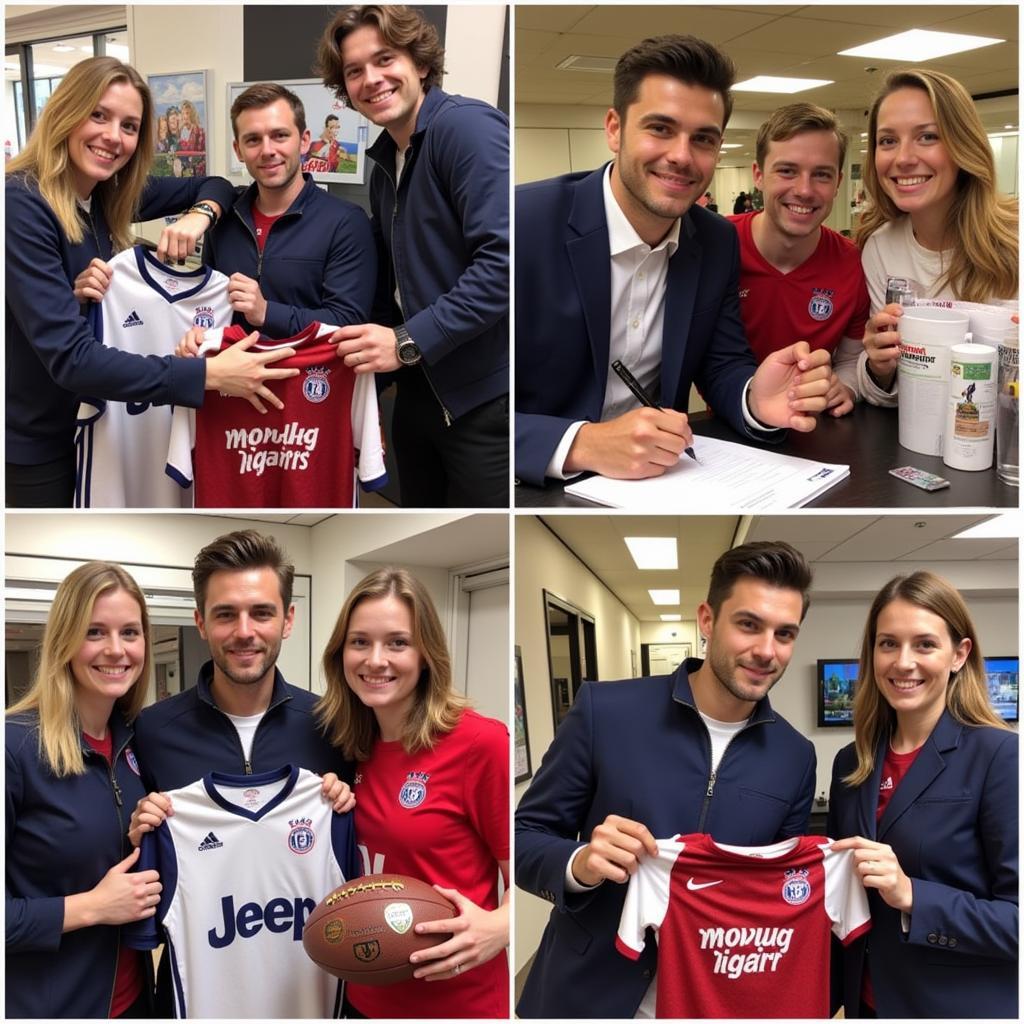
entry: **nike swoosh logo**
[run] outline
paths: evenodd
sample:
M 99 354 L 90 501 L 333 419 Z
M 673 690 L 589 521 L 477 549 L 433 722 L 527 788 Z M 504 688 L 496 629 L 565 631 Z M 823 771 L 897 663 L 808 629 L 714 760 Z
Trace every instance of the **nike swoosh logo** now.
M 705 883 L 695 883 L 692 877 L 687 880 L 687 889 L 691 891 L 696 891 L 720 884 L 721 884 L 723 880 L 719 880 Z

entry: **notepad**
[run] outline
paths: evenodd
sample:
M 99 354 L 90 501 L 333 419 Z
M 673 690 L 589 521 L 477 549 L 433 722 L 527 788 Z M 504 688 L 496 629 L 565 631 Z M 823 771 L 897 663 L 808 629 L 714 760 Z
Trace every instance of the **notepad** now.
M 639 480 L 621 480 L 595 476 L 567 485 L 564 492 L 607 507 L 678 513 L 705 513 L 711 509 L 726 508 L 750 512 L 802 507 L 849 475 L 849 466 L 819 462 L 756 448 L 733 442 L 699 436 L 694 438 L 699 464 L 683 454 L 676 465 L 660 476 Z

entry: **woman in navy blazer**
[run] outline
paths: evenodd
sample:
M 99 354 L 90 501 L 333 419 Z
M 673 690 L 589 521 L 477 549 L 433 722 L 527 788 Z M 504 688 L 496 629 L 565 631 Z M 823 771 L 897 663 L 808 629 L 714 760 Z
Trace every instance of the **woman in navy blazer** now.
M 868 892 L 872 915 L 872 931 L 844 951 L 834 976 L 833 1004 L 844 1005 L 846 1017 L 1017 1017 L 1018 883 L 1018 738 L 991 709 L 976 630 L 961 595 L 946 579 L 924 571 L 891 580 L 874 599 L 865 628 L 853 714 L 856 741 L 839 752 L 833 766 L 828 835 L 839 838 L 835 849 L 854 849 L 857 869 Z

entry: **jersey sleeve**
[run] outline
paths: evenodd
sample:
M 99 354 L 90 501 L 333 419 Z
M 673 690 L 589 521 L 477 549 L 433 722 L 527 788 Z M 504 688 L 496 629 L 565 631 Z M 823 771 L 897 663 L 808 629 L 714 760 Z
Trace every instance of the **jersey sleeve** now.
M 827 915 L 832 922 L 832 932 L 846 946 L 869 930 L 871 926 L 870 911 L 866 892 L 856 871 L 853 849 L 835 853 L 830 843 L 822 848 L 825 878 L 825 907 Z
M 669 906 L 671 877 L 674 865 L 685 847 L 683 842 L 676 840 L 657 840 L 658 853 L 655 857 L 646 856 L 641 859 L 638 869 L 630 879 L 615 941 L 616 948 L 620 954 L 632 960 L 638 960 L 643 951 L 646 939 L 645 932 L 648 927 L 658 930 L 664 920 Z
M 194 481 L 193 459 L 192 455 L 195 444 L 196 428 L 196 415 L 195 410 L 177 405 L 173 410 L 171 423 L 165 472 L 183 488 L 188 488 Z
M 341 870 L 345 881 L 350 881 L 362 874 L 362 863 L 355 841 L 354 818 L 351 812 L 332 813 L 331 820 L 331 841 L 335 859 Z
M 388 480 L 385 465 L 375 378 L 374 373 L 358 374 L 354 386 L 351 408 L 351 420 L 353 443 L 359 454 L 357 469 L 358 477 L 364 490 L 376 491 L 387 485 Z
M 509 860 L 511 855 L 509 810 L 508 803 L 509 781 L 509 734 L 504 724 L 493 719 L 482 719 L 479 730 L 466 754 L 466 768 L 463 780 L 465 804 L 474 827 L 483 838 L 496 861 Z
M 177 860 L 169 827 L 164 824 L 143 836 L 140 855 L 133 871 L 156 870 L 159 874 L 162 887 L 159 903 L 153 916 L 125 925 L 121 932 L 122 942 L 130 948 L 141 950 L 154 950 L 163 940 L 160 927 L 166 917 L 175 895 L 177 879 Z

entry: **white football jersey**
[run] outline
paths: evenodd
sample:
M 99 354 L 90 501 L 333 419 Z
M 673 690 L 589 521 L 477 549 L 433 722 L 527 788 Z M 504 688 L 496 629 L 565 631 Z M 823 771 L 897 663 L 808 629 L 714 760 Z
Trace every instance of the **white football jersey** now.
M 175 1011 L 177 1018 L 337 1018 L 341 1011 L 342 983 L 312 963 L 300 942 L 305 921 L 316 905 L 335 888 L 359 873 L 351 814 L 334 814 L 322 795 L 319 775 L 289 765 L 276 771 L 244 777 L 211 773 L 189 786 L 169 792 L 175 812 L 161 827 L 145 835 L 137 870 L 158 869 L 163 887 L 156 917 L 129 926 L 122 932 L 129 947 L 153 950 L 161 940 L 157 925 L 166 930 L 166 955 L 170 956 Z
M 141 355 L 170 356 L 183 335 L 192 327 L 223 328 L 231 323 L 232 312 L 227 293 L 228 277 L 206 267 L 185 272 L 164 265 L 141 245 L 115 255 L 109 263 L 114 272 L 103 301 L 90 307 L 90 322 L 97 340 L 111 347 Z M 142 402 L 116 402 L 80 396 L 76 437 L 76 507 L 191 507 L 192 494 L 164 472 L 170 435 L 173 407 Z

